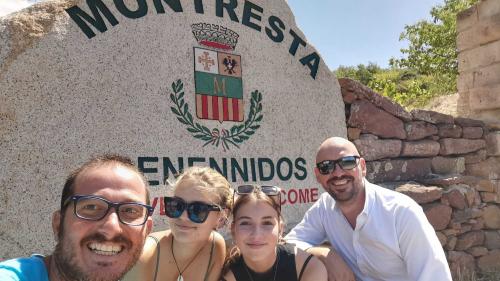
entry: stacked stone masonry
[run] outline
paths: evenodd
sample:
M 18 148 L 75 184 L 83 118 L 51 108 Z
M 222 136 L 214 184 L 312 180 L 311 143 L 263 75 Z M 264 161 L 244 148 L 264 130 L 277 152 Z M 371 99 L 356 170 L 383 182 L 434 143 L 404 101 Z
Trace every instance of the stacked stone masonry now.
M 489 126 L 482 121 L 466 118 L 456 118 L 452 116 L 430 111 L 418 110 L 407 112 L 403 107 L 376 93 L 355 80 L 339 79 L 346 110 L 346 119 L 349 139 L 354 142 L 363 158 L 367 161 L 367 180 L 408 195 L 421 205 L 434 228 L 446 253 L 450 266 L 455 277 L 459 274 L 500 269 L 500 132 L 494 127 Z
M 482 0 L 476 5 L 458 14 L 457 19 L 457 40 L 459 77 L 457 83 L 459 94 L 459 104 L 458 111 L 460 115 L 479 119 L 499 125 L 500 115 L 500 1 L 496 0 Z

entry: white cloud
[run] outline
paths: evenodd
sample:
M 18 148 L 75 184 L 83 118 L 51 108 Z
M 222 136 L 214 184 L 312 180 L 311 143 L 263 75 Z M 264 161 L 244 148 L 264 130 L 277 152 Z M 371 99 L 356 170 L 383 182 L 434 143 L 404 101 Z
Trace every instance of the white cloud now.
M 0 17 L 1 17 L 24 8 L 33 4 L 33 3 L 40 2 L 40 0 L 0 0 Z

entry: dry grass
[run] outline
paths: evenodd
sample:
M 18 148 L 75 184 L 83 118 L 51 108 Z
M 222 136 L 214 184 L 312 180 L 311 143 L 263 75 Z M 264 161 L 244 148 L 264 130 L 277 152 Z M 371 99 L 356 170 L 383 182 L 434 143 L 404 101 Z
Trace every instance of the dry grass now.
M 455 281 L 499 281 L 500 279 L 500 270 L 497 271 L 480 273 L 464 274 L 462 276 L 459 272 L 458 277 Z

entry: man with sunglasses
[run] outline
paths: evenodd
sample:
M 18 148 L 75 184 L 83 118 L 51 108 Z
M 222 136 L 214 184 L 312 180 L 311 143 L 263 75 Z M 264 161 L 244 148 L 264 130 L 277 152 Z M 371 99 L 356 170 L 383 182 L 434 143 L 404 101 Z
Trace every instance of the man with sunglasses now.
M 151 216 L 153 209 L 149 205 L 149 193 L 146 180 L 134 165 L 130 159 L 115 155 L 106 155 L 91 160 L 70 174 L 65 183 L 62 194 L 60 209 L 52 215 L 52 225 L 57 244 L 52 254 L 45 257 L 38 255 L 34 255 L 29 258 L 20 258 L 10 260 L 0 263 L 0 280 L 53 281 L 63 280 L 68 281 L 84 280 L 89 281 L 117 281 L 134 265 L 141 253 L 145 239 L 152 227 L 152 220 Z
M 411 280 L 452 280 L 450 272 L 443 249 L 433 229 L 419 205 L 407 196 L 370 183 L 366 179 L 366 164 L 353 143 L 343 138 L 333 137 L 323 142 L 317 151 L 315 173 L 317 180 L 326 191 L 320 198 L 306 213 L 303 219 L 284 239 L 316 255 L 325 263 L 329 276 L 329 280 L 355 280 L 396 280 L 400 281 Z M 316 246 L 329 241 L 335 251 Z M 342 260 L 352 269 L 354 276 L 342 268 L 346 267 Z

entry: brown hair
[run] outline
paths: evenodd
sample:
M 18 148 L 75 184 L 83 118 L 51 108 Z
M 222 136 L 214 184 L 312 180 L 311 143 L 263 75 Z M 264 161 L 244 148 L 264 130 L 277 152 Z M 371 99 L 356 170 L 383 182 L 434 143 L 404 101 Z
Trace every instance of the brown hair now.
M 65 208 L 64 204 L 67 199 L 68 198 L 74 195 L 75 182 L 77 177 L 83 172 L 88 169 L 108 165 L 116 165 L 122 166 L 129 169 L 134 172 L 140 177 L 144 184 L 146 191 L 146 204 L 150 205 L 150 193 L 148 183 L 143 174 L 134 164 L 131 159 L 127 157 L 114 154 L 106 154 L 98 156 L 92 158 L 86 162 L 80 167 L 70 173 L 65 182 L 62 193 L 60 204 L 60 208 L 61 214 L 64 214 L 64 210 Z
M 278 221 L 280 224 L 284 223 L 284 219 L 281 212 L 281 206 L 279 200 L 279 195 L 276 200 L 262 192 L 259 188 L 254 188 L 253 192 L 249 194 L 239 195 L 235 200 L 232 213 L 233 217 L 233 221 L 235 219 L 238 211 L 246 204 L 252 201 L 260 202 L 264 202 L 271 206 L 277 213 Z M 221 275 L 224 276 L 230 269 L 231 264 L 235 262 L 241 255 L 240 251 L 235 244 L 228 252 Z

